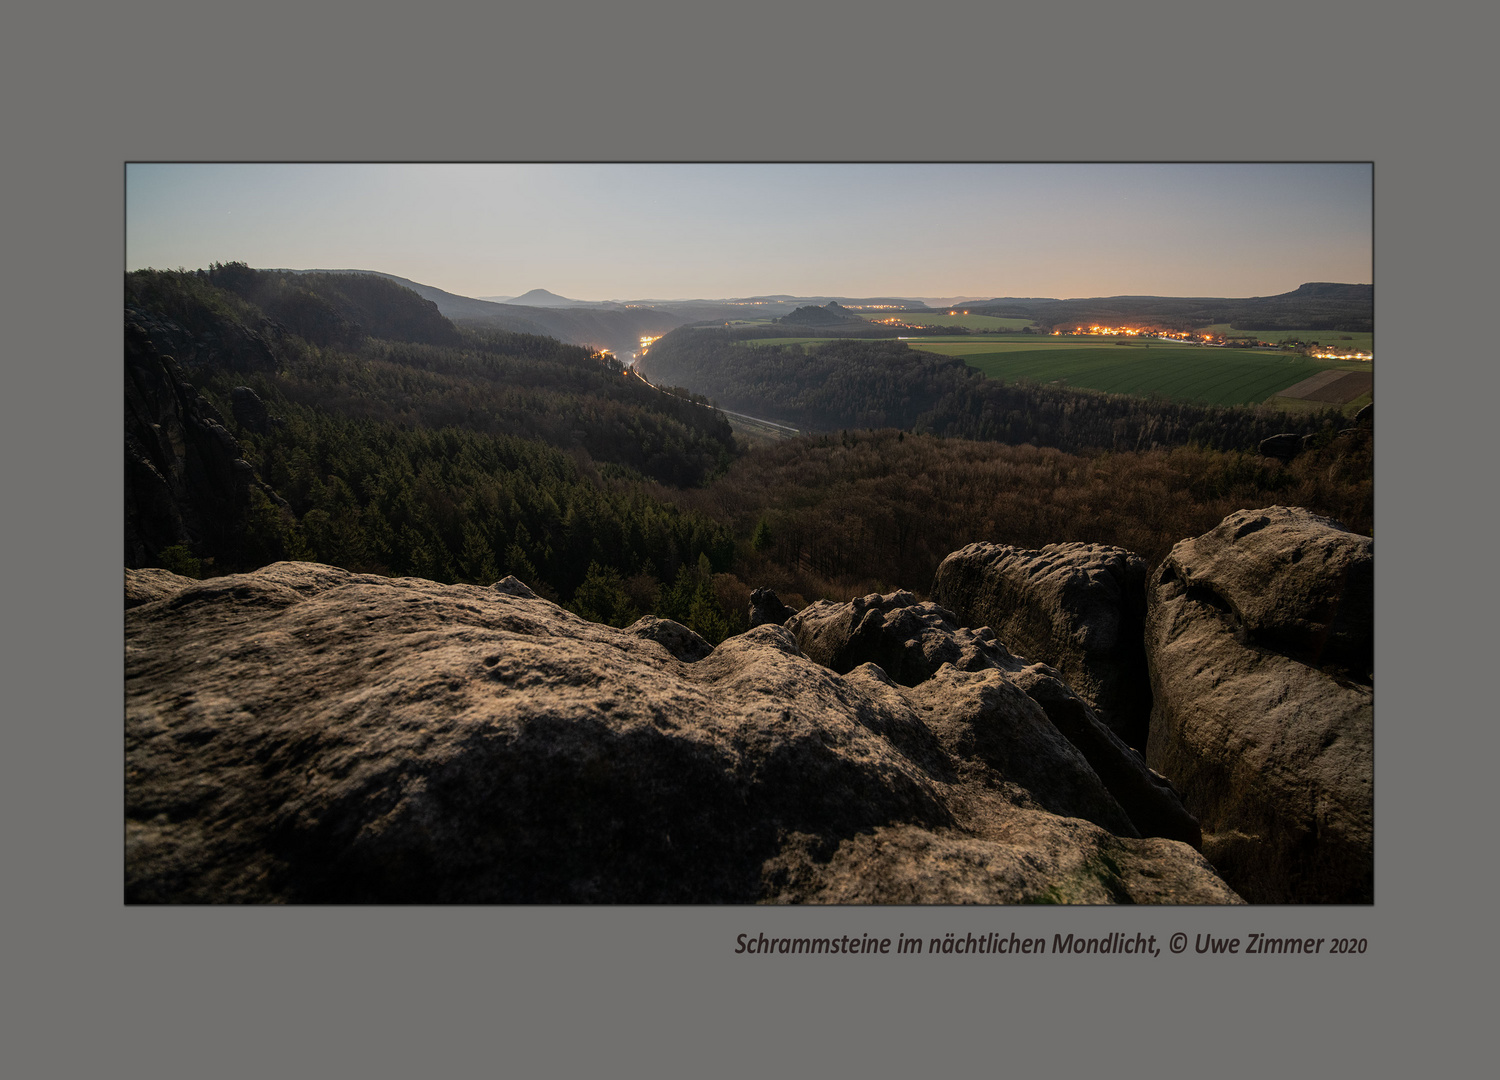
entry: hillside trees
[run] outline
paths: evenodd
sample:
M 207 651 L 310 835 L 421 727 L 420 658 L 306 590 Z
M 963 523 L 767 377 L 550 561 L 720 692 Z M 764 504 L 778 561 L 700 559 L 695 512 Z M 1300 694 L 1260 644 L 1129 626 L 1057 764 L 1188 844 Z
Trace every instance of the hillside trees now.
M 149 271 L 127 276 L 127 298 L 154 340 L 192 351 L 184 372 L 258 476 L 235 553 L 196 549 L 171 552 L 178 564 L 217 574 L 282 559 L 315 559 L 356 570 L 486 584 L 508 573 L 586 617 L 621 625 L 650 613 L 683 621 L 713 642 L 744 628 L 750 588 L 770 585 L 790 604 L 899 588 L 924 590 L 943 555 L 976 539 L 1038 547 L 1068 539 L 1117 544 L 1153 559 L 1237 509 L 1279 502 L 1304 505 L 1366 532 L 1373 522 L 1370 440 L 1336 435 L 1329 416 L 1296 420 L 1253 410 L 1225 410 L 1004 384 L 984 379 L 957 360 L 913 351 L 895 340 L 840 340 L 813 350 L 745 346 L 721 330 L 678 331 L 652 347 L 650 375 L 701 392 L 657 390 L 583 348 L 501 330 L 461 330 L 447 343 L 378 336 L 348 317 L 362 294 L 338 275 L 307 275 L 276 285 L 228 263 L 209 275 Z M 706 388 L 727 405 L 817 432 L 737 456 L 727 420 L 700 395 Z M 1290 465 L 1239 450 L 1284 429 L 1323 433 Z M 245 297 L 270 288 L 277 303 L 304 304 L 321 342 L 305 340 Z M 362 331 L 345 339 L 334 316 Z M 260 401 L 241 416 L 247 388 Z
M 708 395 L 723 406 L 813 431 L 892 427 L 956 438 L 1056 447 L 1067 451 L 1102 450 L 1121 451 L 1192 445 L 1221 449 L 1253 450 L 1265 438 L 1278 433 L 1314 434 L 1342 422 L 1336 410 L 1290 414 L 1264 408 L 1234 408 L 1044 387 L 988 379 L 958 359 L 917 351 L 898 341 L 837 340 L 810 348 L 744 344 L 730 331 L 687 328 L 675 331 L 653 345 L 645 367 L 653 380 L 678 382 Z
M 653 498 L 639 488 L 646 477 L 671 485 L 701 483 L 728 465 L 734 436 L 723 416 L 697 402 L 655 390 L 610 368 L 590 350 L 503 331 L 453 333 L 448 344 L 410 339 L 414 304 L 371 318 L 359 305 L 381 306 L 395 283 L 365 275 L 271 275 L 235 264 L 218 264 L 208 273 L 143 272 L 127 276 L 127 294 L 163 342 L 195 344 L 192 372 L 197 391 L 233 429 L 239 450 L 271 493 L 255 488 L 240 543 L 234 550 L 189 552 L 215 561 L 216 573 L 284 559 L 314 559 L 356 570 L 486 584 L 512 572 L 545 596 L 568 602 L 589 579 L 631 582 L 631 598 L 667 596 L 685 566 L 693 574 L 726 571 L 733 557 L 733 536 L 713 520 Z M 266 360 L 253 367 L 227 362 L 217 345 L 238 335 L 257 340 Z M 271 421 L 239 423 L 230 404 L 244 386 L 260 399 Z M 722 616 L 700 605 L 695 616 L 701 633 L 722 629 Z M 296 332 L 252 301 L 265 302 L 313 340 Z M 602 614 L 613 620 L 629 612 L 617 603 Z M 371 337 L 372 325 L 407 337 Z M 174 315 L 196 323 L 196 334 L 174 321 Z M 607 480 L 599 465 L 620 474 Z
M 1365 533 L 1373 528 L 1373 463 L 1371 438 L 1362 434 L 1334 437 L 1287 464 L 1254 454 L 1189 446 L 1149 451 L 1068 453 L 1054 449 L 918 436 L 889 430 L 808 436 L 753 450 L 706 489 L 659 494 L 728 524 L 739 541 L 733 573 L 742 582 L 775 588 L 783 597 L 847 599 L 871 591 L 926 590 L 942 557 L 972 541 L 988 541 L 1035 548 L 1069 540 L 1122 546 L 1154 562 L 1163 558 L 1178 540 L 1204 532 L 1237 509 L 1280 504 L 1305 506 Z

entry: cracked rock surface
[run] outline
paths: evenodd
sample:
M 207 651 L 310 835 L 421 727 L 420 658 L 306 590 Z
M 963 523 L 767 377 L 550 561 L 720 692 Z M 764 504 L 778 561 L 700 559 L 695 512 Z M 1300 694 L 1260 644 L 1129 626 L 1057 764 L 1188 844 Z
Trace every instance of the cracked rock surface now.
M 1368 903 L 1373 900 L 1373 540 L 1297 507 L 1238 511 L 1205 535 L 1178 543 L 1151 580 L 1145 642 L 1155 699 L 1146 756 L 1152 767 L 1169 776 L 1204 829 L 1203 851 L 1231 884 L 1251 902 Z
M 1151 699 L 1142 646 L 1147 566 L 1142 558 L 1121 548 L 1087 543 L 1060 543 L 1033 550 L 992 543 L 974 543 L 948 555 L 939 566 L 933 587 L 933 600 L 953 612 L 960 626 L 987 626 L 1014 651 L 1057 668 L 1065 681 L 1126 744 L 1144 751 Z
M 840 674 L 807 658 L 788 629 L 766 624 L 702 654 L 690 636 L 653 622 L 624 631 L 581 620 L 509 578 L 488 588 L 354 574 L 313 563 L 277 563 L 258 571 L 201 581 L 127 570 L 126 655 L 126 897 L 129 902 L 878 903 L 1140 902 L 1239 903 L 1239 898 L 1188 843 L 1137 837 L 1082 752 L 1057 730 L 1044 709 L 996 667 L 966 672 L 949 663 L 913 689 L 866 662 Z

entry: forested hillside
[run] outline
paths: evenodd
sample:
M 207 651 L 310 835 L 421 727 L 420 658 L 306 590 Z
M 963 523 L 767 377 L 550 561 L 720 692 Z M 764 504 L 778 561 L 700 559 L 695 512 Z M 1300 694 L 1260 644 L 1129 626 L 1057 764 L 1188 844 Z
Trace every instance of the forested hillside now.
M 1001 382 L 988 379 L 959 359 L 913 350 L 900 341 L 838 340 L 810 348 L 745 344 L 744 337 L 760 331 L 682 328 L 657 341 L 637 367 L 652 381 L 684 386 L 711 398 L 721 406 L 812 431 L 892 427 L 949 437 L 1055 447 L 1070 451 L 1101 449 L 1120 451 L 1195 444 L 1216 449 L 1254 450 L 1261 440 L 1278 433 L 1314 434 L 1343 422 L 1335 411 L 1288 414 L 1261 408 L 1228 408 Z
M 853 431 L 789 440 L 753 450 L 706 488 L 657 494 L 727 524 L 739 541 L 733 581 L 723 581 L 726 611 L 738 610 L 737 590 L 770 585 L 791 603 L 906 588 L 921 593 L 930 587 L 938 564 L 947 554 L 975 540 L 1034 548 L 1072 540 L 1121 546 L 1157 563 L 1180 538 L 1203 532 L 1238 508 L 1281 504 L 1310 507 L 1366 534 L 1374 529 L 1373 435 L 1367 428 L 1318 436 L 1312 448 L 1289 463 L 1248 453 L 1188 447 L 1124 453 L 1084 452 L 912 435 L 897 430 Z
M 142 331 L 127 341 L 127 369 L 165 371 L 155 383 L 176 385 L 177 416 L 151 416 L 127 402 L 127 443 L 135 438 L 140 477 L 154 476 L 151 498 L 126 496 L 136 512 L 164 514 L 162 489 L 173 488 L 179 503 L 208 497 L 197 442 L 176 453 L 152 434 L 164 425 L 208 433 L 199 441 L 215 452 L 221 444 L 253 470 L 257 483 L 237 492 L 242 532 L 230 538 L 194 525 L 204 515 L 188 512 L 164 531 L 128 519 L 127 536 L 176 540 L 146 542 L 126 560 L 215 574 L 286 558 L 313 558 L 351 569 L 485 583 L 512 572 L 540 591 L 615 621 L 652 609 L 687 617 L 696 602 L 705 625 L 708 574 L 729 567 L 733 539 L 723 525 L 632 490 L 631 476 L 673 485 L 700 484 L 729 464 L 733 437 L 722 415 L 698 403 L 649 388 L 590 351 L 531 336 L 457 330 L 415 295 L 370 275 L 301 275 L 289 280 L 238 266 L 195 273 L 141 272 L 126 277 L 127 319 Z M 378 299 L 386 289 L 400 290 L 393 304 Z
M 1036 547 L 1071 539 L 1121 545 L 1152 560 L 1243 506 L 1298 504 L 1367 532 L 1373 527 L 1372 438 L 1367 428 L 1341 435 L 1332 417 L 1196 407 L 987 381 L 958 360 L 911 350 L 898 341 L 844 339 L 813 349 L 746 346 L 725 330 L 678 330 L 653 346 L 644 365 L 652 378 L 709 390 L 725 405 L 813 430 L 814 434 L 751 451 L 737 448 L 725 417 L 685 391 L 663 392 L 625 375 L 610 358 L 548 338 L 453 326 L 421 298 L 376 275 L 281 275 L 229 264 L 198 272 L 139 271 L 126 277 L 126 562 L 209 576 L 287 559 L 310 559 L 361 571 L 487 584 L 509 573 L 588 618 L 623 626 L 648 613 L 678 620 L 714 642 L 745 628 L 751 589 L 771 585 L 794 605 L 904 587 L 923 593 L 943 555 L 976 539 Z M 1308 449 L 1289 464 L 1253 453 L 1257 439 L 1282 430 L 1314 433 Z
M 693 319 L 711 316 L 676 311 L 666 307 L 610 304 L 534 305 L 525 303 L 526 295 L 501 303 L 461 296 L 406 279 L 387 275 L 362 273 L 358 276 L 375 276 L 404 287 L 435 304 L 438 311 L 459 326 L 554 337 L 562 342 L 623 352 L 633 351 L 642 336 L 658 336 Z

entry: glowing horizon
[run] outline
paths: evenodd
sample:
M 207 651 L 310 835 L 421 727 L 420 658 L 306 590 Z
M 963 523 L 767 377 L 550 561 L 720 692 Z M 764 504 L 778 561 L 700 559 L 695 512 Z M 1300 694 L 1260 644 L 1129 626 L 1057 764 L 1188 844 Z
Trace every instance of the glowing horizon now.
M 569 165 L 131 164 L 126 173 L 126 268 L 199 268 L 233 260 L 264 268 L 378 270 L 467 297 L 518 296 L 538 287 L 575 300 L 712 299 L 771 295 L 963 299 L 1008 296 L 1070 298 L 1137 295 L 1242 297 L 1278 295 L 1311 281 L 1366 283 L 1373 281 L 1372 165 L 1342 164 L 764 165 Z

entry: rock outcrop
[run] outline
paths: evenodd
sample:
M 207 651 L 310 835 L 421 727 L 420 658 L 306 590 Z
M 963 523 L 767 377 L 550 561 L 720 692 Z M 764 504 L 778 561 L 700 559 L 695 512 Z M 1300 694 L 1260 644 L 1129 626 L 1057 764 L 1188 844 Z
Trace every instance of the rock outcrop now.
M 244 429 L 261 434 L 269 432 L 273 423 L 273 419 L 264 403 L 251 387 L 237 386 L 231 389 L 231 409 L 236 422 Z
M 796 610 L 782 602 L 776 592 L 769 588 L 757 588 L 751 594 L 748 616 L 748 627 L 752 629 L 761 625 L 782 625 L 789 618 L 796 614 Z
M 1178 543 L 1153 577 L 1145 634 L 1154 698 L 1147 757 L 1152 767 L 1169 776 L 1204 829 L 1203 851 L 1231 884 L 1252 902 L 1367 903 L 1373 899 L 1373 687 L 1372 683 L 1373 541 L 1300 508 L 1275 507 L 1236 512 L 1207 534 Z
M 1047 801 L 1105 814 L 1109 796 L 1075 747 L 1059 735 L 1038 704 L 994 669 L 963 673 L 950 665 L 911 690 L 866 663 L 841 676 L 803 656 L 787 628 L 759 626 L 687 664 L 650 634 L 591 624 L 536 596 L 513 578 L 489 588 L 360 575 L 316 564 L 277 563 L 256 572 L 189 583 L 127 571 L 127 594 L 151 598 L 126 611 L 126 898 L 132 902 L 674 902 L 994 903 L 1035 901 L 1236 903 L 1238 899 L 1186 843 L 1132 838 L 1049 808 Z
M 1261 455 L 1275 458 L 1285 461 L 1289 461 L 1296 457 L 1304 448 L 1303 437 L 1295 433 L 1283 433 L 1268 437 L 1260 442 L 1258 448 Z
M 137 567 L 156 559 L 165 548 L 179 544 L 201 554 L 222 556 L 233 562 L 242 544 L 252 485 L 256 484 L 252 468 L 241 456 L 240 446 L 216 409 L 188 383 L 172 357 L 159 355 L 143 328 L 129 323 L 125 331 L 125 389 L 124 412 L 125 472 L 125 565 Z
M 197 583 L 195 579 L 160 568 L 144 568 L 133 570 L 127 570 L 125 584 L 125 606 L 127 610 L 145 603 L 167 598 Z
M 278 369 L 277 348 L 284 335 L 284 328 L 264 317 L 256 328 L 250 328 L 203 305 L 189 300 L 178 322 L 156 316 L 138 307 L 126 306 L 126 322 L 135 324 L 145 332 L 154 350 L 162 355 L 171 356 L 189 373 L 203 368 L 247 372 L 274 372 Z
M 1104 722 L 1130 746 L 1144 750 L 1151 695 L 1142 645 L 1147 565 L 1139 556 L 1119 548 L 1083 543 L 1054 544 L 1035 550 L 978 542 L 951 554 L 939 565 L 932 591 L 934 601 L 955 614 L 961 626 L 989 626 L 1012 650 L 1057 669 L 1072 689 L 1087 700 Z
M 713 646 L 691 629 L 675 621 L 647 615 L 625 628 L 625 632 L 657 643 L 678 660 L 688 663 L 696 662 L 708 656 L 713 650 Z
M 1098 719 L 1093 709 L 1064 682 L 1056 669 L 1013 656 L 989 627 L 959 628 L 954 614 L 931 602 L 919 603 L 910 592 L 871 594 L 848 603 L 814 602 L 787 622 L 801 649 L 813 660 L 844 674 L 865 663 L 876 664 L 898 683 L 932 692 L 929 683 L 949 665 L 961 672 L 986 674 L 987 693 L 1026 697 L 1026 704 L 1011 700 L 1008 709 L 994 715 L 966 706 L 960 709 L 969 733 L 944 742 L 956 756 L 978 756 L 1035 793 L 1047 790 L 1049 782 L 1076 783 L 1064 778 L 1080 756 L 1089 775 L 1088 787 L 1101 786 L 1109 798 L 1047 803 L 1055 812 L 1084 817 L 1122 835 L 1164 836 L 1199 846 L 1202 832 L 1170 784 Z M 1066 743 L 1066 751 L 1053 744 L 1043 753 L 1032 746 L 1002 751 L 992 749 L 1011 740 L 1022 727 L 1046 731 L 1045 741 Z M 951 674 L 940 685 L 965 682 Z M 951 718 L 937 728 L 953 731 Z M 981 753 L 973 748 L 985 745 L 992 748 Z

